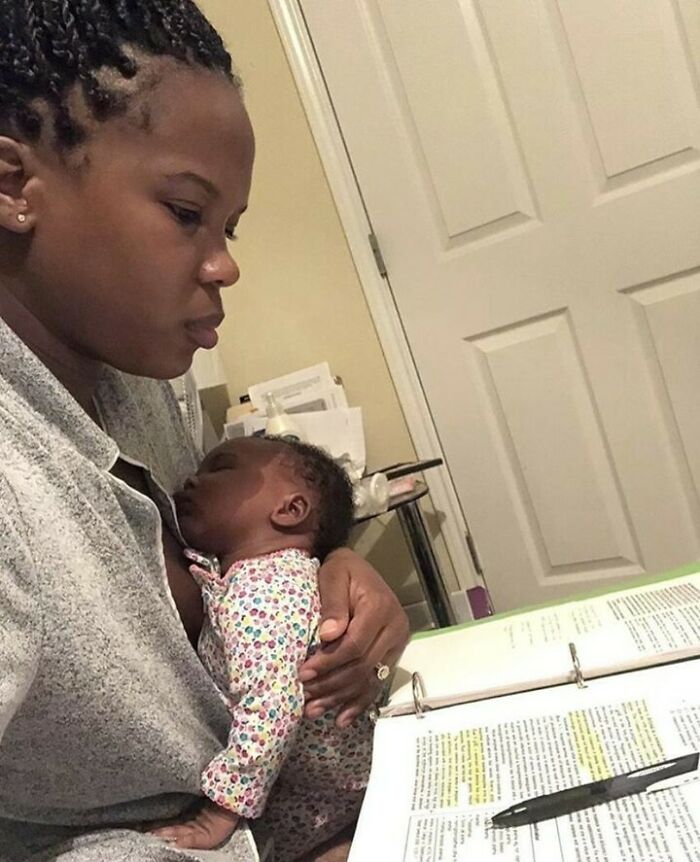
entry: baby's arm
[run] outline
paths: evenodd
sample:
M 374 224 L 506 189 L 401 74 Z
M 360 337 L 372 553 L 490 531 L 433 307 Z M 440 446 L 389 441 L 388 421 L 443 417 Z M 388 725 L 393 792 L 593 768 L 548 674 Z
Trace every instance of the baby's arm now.
M 223 641 L 230 691 L 241 698 L 231 707 L 231 726 L 227 745 L 205 769 L 202 778 L 202 790 L 209 800 L 202 813 L 209 825 L 212 813 L 218 808 L 221 816 L 213 818 L 223 826 L 229 817 L 229 833 L 210 846 L 217 846 L 234 831 L 238 816 L 257 818 L 262 814 L 267 798 L 295 735 L 303 713 L 303 688 L 298 679 L 298 669 L 306 658 L 311 632 L 317 621 L 318 609 L 314 578 L 304 573 L 298 575 L 271 569 L 261 570 L 255 562 L 248 572 L 240 572 L 231 582 L 217 610 L 217 627 Z M 202 835 L 202 817 L 158 830 L 157 834 L 184 847 L 203 846 L 181 843 L 196 834 Z
M 311 631 L 317 620 L 316 580 L 305 573 L 295 574 L 253 562 L 248 572 L 240 572 L 231 582 L 217 613 L 218 629 L 222 637 L 231 692 L 241 697 L 232 707 L 228 745 L 205 769 L 202 779 L 202 791 L 215 803 L 245 817 L 256 818 L 262 813 L 268 795 L 295 734 L 303 713 L 303 689 L 298 677 L 299 667 L 306 658 Z

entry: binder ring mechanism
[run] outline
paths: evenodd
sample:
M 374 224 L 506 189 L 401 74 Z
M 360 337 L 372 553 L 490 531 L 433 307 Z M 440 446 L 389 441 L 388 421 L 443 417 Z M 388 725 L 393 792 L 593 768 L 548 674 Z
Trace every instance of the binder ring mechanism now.
M 419 672 L 412 672 L 412 691 L 414 711 L 417 718 L 424 718 L 424 713 L 431 708 L 425 704 L 426 692 L 422 677 Z
M 575 644 L 572 641 L 569 645 L 569 649 L 573 666 L 574 680 L 578 688 L 582 689 L 587 687 L 586 681 L 582 672 L 580 662 Z

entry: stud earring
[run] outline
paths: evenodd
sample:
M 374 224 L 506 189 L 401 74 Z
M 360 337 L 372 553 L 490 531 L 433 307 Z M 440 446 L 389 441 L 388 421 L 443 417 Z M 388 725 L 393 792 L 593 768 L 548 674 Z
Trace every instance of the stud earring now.
M 21 224 L 27 223 L 26 222 L 27 218 L 26 214 L 22 213 L 18 213 L 20 214 L 17 214 L 17 221 Z

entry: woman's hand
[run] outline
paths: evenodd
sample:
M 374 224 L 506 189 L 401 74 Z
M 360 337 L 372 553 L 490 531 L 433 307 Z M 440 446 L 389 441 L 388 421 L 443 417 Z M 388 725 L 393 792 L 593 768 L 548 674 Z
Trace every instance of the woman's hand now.
M 395 595 L 370 564 L 350 549 L 344 548 L 335 551 L 327 557 L 319 572 L 322 619 L 319 634 L 324 645 L 301 667 L 300 680 L 305 683 L 306 703 L 305 714 L 312 719 L 331 709 L 338 709 L 337 725 L 341 727 L 347 726 L 376 699 L 382 684 L 377 677 L 376 668 L 378 664 L 394 665 L 406 645 L 409 633 L 408 620 Z

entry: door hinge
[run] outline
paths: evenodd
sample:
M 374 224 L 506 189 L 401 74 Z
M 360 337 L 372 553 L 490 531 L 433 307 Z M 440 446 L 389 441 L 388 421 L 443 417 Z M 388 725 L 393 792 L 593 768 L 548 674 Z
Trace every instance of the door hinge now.
M 471 535 L 468 531 L 465 535 L 467 544 L 473 563 L 475 570 L 479 576 L 483 577 L 483 571 L 475 544 Z
M 369 241 L 375 260 L 379 273 L 382 278 L 387 278 L 388 273 L 382 252 L 376 235 L 372 232 L 368 236 Z

